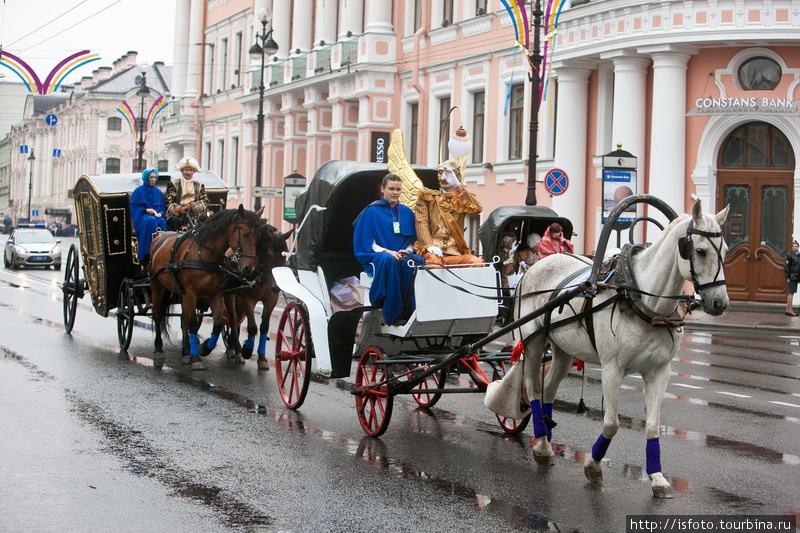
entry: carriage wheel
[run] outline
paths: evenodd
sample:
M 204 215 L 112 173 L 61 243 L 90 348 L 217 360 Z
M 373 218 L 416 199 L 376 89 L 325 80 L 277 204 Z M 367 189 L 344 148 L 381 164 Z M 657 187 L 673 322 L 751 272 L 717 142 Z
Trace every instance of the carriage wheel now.
M 135 313 L 135 304 L 133 294 L 133 289 L 129 279 L 124 279 L 120 287 L 116 314 L 119 345 L 122 351 L 129 348 L 132 338 L 133 328 Z
M 502 415 L 496 414 L 497 419 L 500 425 L 507 435 L 516 435 L 524 431 L 529 423 L 531 416 L 530 412 L 527 416 L 519 420 L 516 419 L 503 417 Z M 506 370 L 511 368 L 511 361 L 499 361 L 498 364 L 500 372 L 496 367 L 493 373 L 493 380 L 497 380 L 502 378 L 506 374 Z
M 440 389 L 444 388 L 447 374 L 447 370 L 444 368 L 427 377 L 420 383 L 412 389 L 412 397 L 421 408 L 432 408 L 440 399 L 443 393 L 439 392 L 431 393 L 430 389 Z M 419 373 L 426 371 L 432 366 L 429 364 L 422 364 L 420 365 L 410 365 L 406 368 L 412 373 L 409 377 L 413 377 L 414 372 Z
M 306 312 L 300 304 L 293 302 L 287 305 L 282 314 L 280 319 L 277 333 L 275 367 L 279 392 L 285 405 L 291 409 L 297 409 L 302 405 L 307 393 L 310 379 L 313 350 Z
M 359 360 L 356 374 L 354 391 L 358 418 L 363 430 L 370 436 L 377 437 L 385 432 L 391 419 L 393 404 L 393 397 L 390 393 L 388 382 L 390 377 L 388 365 L 376 363 L 387 358 L 380 348 L 370 347 L 364 351 Z
M 62 285 L 63 301 L 63 312 L 64 324 L 66 333 L 70 333 L 73 329 L 77 307 L 77 299 L 83 296 L 82 283 L 79 277 L 79 263 L 76 245 L 72 244 L 67 255 L 66 263 L 64 284 Z

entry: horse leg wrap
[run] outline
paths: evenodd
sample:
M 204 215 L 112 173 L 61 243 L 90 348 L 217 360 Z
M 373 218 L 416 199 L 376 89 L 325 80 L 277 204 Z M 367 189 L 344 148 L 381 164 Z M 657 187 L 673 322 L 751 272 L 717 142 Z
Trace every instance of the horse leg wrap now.
M 646 471 L 648 475 L 655 473 L 661 472 L 660 451 L 659 437 L 654 437 L 656 438 L 647 439 L 646 448 Z
M 612 440 L 607 438 L 601 433 L 597 440 L 592 448 L 592 459 L 599 462 L 603 459 Z
M 206 345 L 209 350 L 211 350 L 215 349 L 219 337 L 219 333 L 213 333 L 212 331 L 212 333 L 208 340 L 207 341 Z
M 534 433 L 534 437 L 538 439 L 539 437 L 547 436 L 548 430 L 544 420 L 542 406 L 539 400 L 531 400 L 531 409 Z
M 269 338 L 267 334 L 260 334 L 259 337 L 259 345 L 257 350 L 257 354 L 260 355 L 265 355 L 266 349 L 266 345 Z
M 199 350 L 198 337 L 196 333 L 189 333 L 190 347 L 190 356 L 199 356 Z
M 547 437 L 548 441 L 552 441 L 552 429 L 556 427 L 557 424 L 553 421 L 553 403 L 543 403 L 542 406 L 543 419 L 547 428 Z
M 254 347 L 255 343 L 255 336 L 249 334 L 245 342 L 244 347 L 252 351 Z

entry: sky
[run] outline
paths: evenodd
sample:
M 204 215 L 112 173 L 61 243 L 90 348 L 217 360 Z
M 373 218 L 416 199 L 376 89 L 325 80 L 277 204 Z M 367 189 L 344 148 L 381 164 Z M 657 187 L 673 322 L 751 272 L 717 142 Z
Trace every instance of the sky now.
M 73 83 L 102 66 L 110 66 L 128 51 L 138 51 L 137 62 L 150 64 L 159 60 L 172 66 L 173 58 L 175 0 L 0 0 L 0 45 L 3 51 L 11 53 L 31 66 L 40 79 L 44 80 L 53 68 L 63 59 L 78 52 L 89 50 L 91 54 L 99 54 L 100 59 L 86 63 L 73 71 L 64 79 L 64 83 Z M 20 78 L 6 67 L 0 67 L 0 82 L 21 82 Z M 86 54 L 86 61 L 92 57 Z

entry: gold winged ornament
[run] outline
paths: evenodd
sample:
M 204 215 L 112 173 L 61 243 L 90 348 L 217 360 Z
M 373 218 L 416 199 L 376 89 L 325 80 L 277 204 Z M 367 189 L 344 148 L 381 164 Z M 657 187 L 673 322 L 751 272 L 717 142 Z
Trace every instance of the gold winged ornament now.
M 416 174 L 406 156 L 404 149 L 404 138 L 402 130 L 396 128 L 391 135 L 388 151 L 388 171 L 401 177 L 402 189 L 400 198 L 400 202 L 408 207 L 413 211 L 414 210 L 419 192 L 425 188 L 421 180 Z

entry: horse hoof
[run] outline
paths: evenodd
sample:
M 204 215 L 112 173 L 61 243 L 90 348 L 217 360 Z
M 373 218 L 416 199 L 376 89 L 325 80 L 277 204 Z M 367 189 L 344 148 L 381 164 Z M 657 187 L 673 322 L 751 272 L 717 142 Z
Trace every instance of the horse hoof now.
M 209 355 L 213 350 L 208 348 L 208 340 L 205 340 L 200 346 L 200 355 L 205 357 Z
M 656 486 L 652 487 L 653 493 L 653 497 L 661 499 L 670 499 L 674 498 L 674 492 L 672 487 L 668 485 L 669 486 Z
M 245 359 L 240 355 L 242 354 L 237 354 L 237 355 L 235 358 L 235 364 L 239 364 L 241 365 L 245 364 Z
M 264 357 L 259 357 L 258 361 L 257 362 L 257 368 L 260 370 L 269 370 L 269 364 L 266 358 Z
M 182 363 L 185 364 L 189 364 L 191 361 L 191 356 L 187 355 L 183 355 L 182 358 Z
M 553 455 L 546 455 L 538 454 L 534 452 L 533 456 L 536 463 L 541 466 L 554 466 Z
M 253 352 L 252 348 L 243 347 L 241 351 L 241 356 L 245 359 L 249 360 L 252 356 Z
M 162 368 L 165 362 L 165 357 L 163 352 L 155 352 L 153 358 L 153 366 L 158 369 Z
M 603 483 L 603 475 L 602 468 L 598 465 L 597 467 L 586 465 L 585 464 L 584 469 L 585 477 L 590 481 L 594 483 Z
M 204 364 L 196 355 L 192 358 L 196 360 L 191 362 L 191 368 L 193 371 L 196 370 L 201 371 L 199 370 L 204 370 L 206 369 Z
M 234 349 L 232 348 L 226 350 L 226 358 L 229 359 L 234 359 L 236 355 L 236 353 Z

